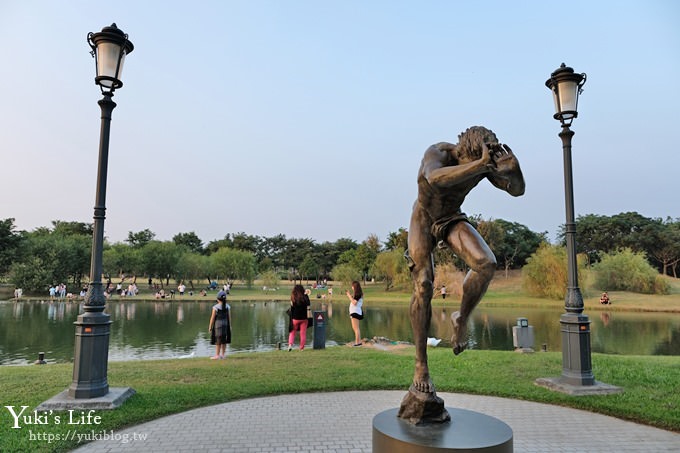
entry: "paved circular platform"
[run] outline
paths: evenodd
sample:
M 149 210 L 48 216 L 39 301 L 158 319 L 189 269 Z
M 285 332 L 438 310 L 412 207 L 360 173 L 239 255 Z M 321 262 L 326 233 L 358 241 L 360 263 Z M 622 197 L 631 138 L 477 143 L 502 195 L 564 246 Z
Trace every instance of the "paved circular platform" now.
M 405 391 L 367 391 L 284 395 L 243 400 L 192 410 L 114 432 L 115 439 L 92 442 L 74 451 L 80 452 L 136 452 L 140 451 L 191 452 L 370 452 L 372 445 L 372 419 L 377 413 L 399 406 Z M 514 431 L 514 452 L 675 452 L 680 451 L 680 434 L 662 430 L 584 411 L 537 403 L 502 398 L 438 392 L 448 406 L 477 411 L 499 419 L 508 424 Z

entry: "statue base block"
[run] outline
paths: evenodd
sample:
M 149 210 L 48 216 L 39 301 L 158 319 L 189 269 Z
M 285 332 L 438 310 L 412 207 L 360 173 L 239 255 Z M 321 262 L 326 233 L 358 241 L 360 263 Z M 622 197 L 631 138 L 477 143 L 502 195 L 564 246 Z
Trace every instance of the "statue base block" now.
M 425 423 L 442 423 L 450 421 L 450 416 L 445 407 L 444 401 L 433 392 L 423 392 L 416 390 L 412 384 L 409 391 L 403 399 L 397 416 L 413 424 L 418 425 Z
M 377 453 L 436 452 L 464 452 L 513 453 L 513 436 L 512 429 L 499 419 L 476 412 L 463 409 L 446 408 L 451 417 L 451 421 L 443 423 L 426 423 L 415 425 L 396 416 L 398 409 L 394 408 L 379 413 L 373 419 L 372 452 Z

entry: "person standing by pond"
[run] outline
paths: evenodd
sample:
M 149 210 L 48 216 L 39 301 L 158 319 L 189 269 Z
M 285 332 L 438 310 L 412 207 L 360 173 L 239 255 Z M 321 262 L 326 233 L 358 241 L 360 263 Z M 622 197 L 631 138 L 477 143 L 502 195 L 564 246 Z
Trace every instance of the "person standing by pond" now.
M 225 355 L 226 345 L 231 343 L 231 325 L 230 306 L 226 303 L 227 297 L 225 291 L 220 291 L 217 295 L 217 302 L 212 308 L 212 312 L 209 324 L 209 330 L 211 334 L 211 344 L 216 346 L 215 356 L 210 359 L 223 359 Z
M 299 350 L 303 351 L 306 343 L 306 332 L 308 325 L 307 307 L 311 306 L 311 302 L 302 285 L 296 284 L 291 293 L 291 301 L 290 314 L 291 322 L 289 326 L 288 351 L 291 351 L 295 338 L 295 332 L 299 330 L 300 342 Z
M 363 318 L 363 311 L 362 307 L 363 303 L 363 294 L 360 283 L 357 281 L 353 281 L 352 286 L 353 294 L 348 290 L 345 292 L 350 302 L 349 311 L 351 319 L 351 323 L 355 336 L 355 340 L 353 346 L 361 346 L 362 342 L 360 330 L 360 322 Z

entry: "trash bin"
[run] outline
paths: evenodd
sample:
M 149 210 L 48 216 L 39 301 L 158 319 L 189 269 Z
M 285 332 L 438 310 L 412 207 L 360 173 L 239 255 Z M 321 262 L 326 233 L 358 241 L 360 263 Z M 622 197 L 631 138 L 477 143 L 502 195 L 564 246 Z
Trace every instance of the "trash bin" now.
M 325 311 L 314 311 L 313 314 L 314 323 L 313 338 L 313 349 L 325 349 L 326 334 L 327 312 Z
M 512 327 L 513 337 L 513 344 L 516 350 L 518 350 L 526 352 L 533 351 L 534 337 L 533 326 L 530 326 L 527 318 L 519 317 L 521 318 L 517 318 L 517 325 Z

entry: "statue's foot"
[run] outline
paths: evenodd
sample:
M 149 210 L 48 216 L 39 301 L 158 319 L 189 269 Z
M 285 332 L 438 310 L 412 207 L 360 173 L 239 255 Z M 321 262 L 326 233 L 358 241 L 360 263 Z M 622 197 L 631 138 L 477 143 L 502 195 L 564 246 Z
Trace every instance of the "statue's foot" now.
M 453 329 L 453 333 L 451 338 L 451 342 L 453 350 L 454 355 L 458 355 L 466 349 L 468 345 L 467 336 L 467 327 L 466 323 L 462 321 L 460 313 L 457 311 L 451 315 L 451 321 Z
M 420 392 L 427 393 L 435 393 L 435 388 L 433 383 L 430 378 L 423 379 L 416 377 L 414 377 L 413 383 L 412 387 L 416 390 Z
M 433 393 L 435 390 L 434 385 L 429 375 L 429 371 L 426 365 L 416 365 L 416 369 L 414 375 L 412 388 L 420 392 L 429 393 Z

